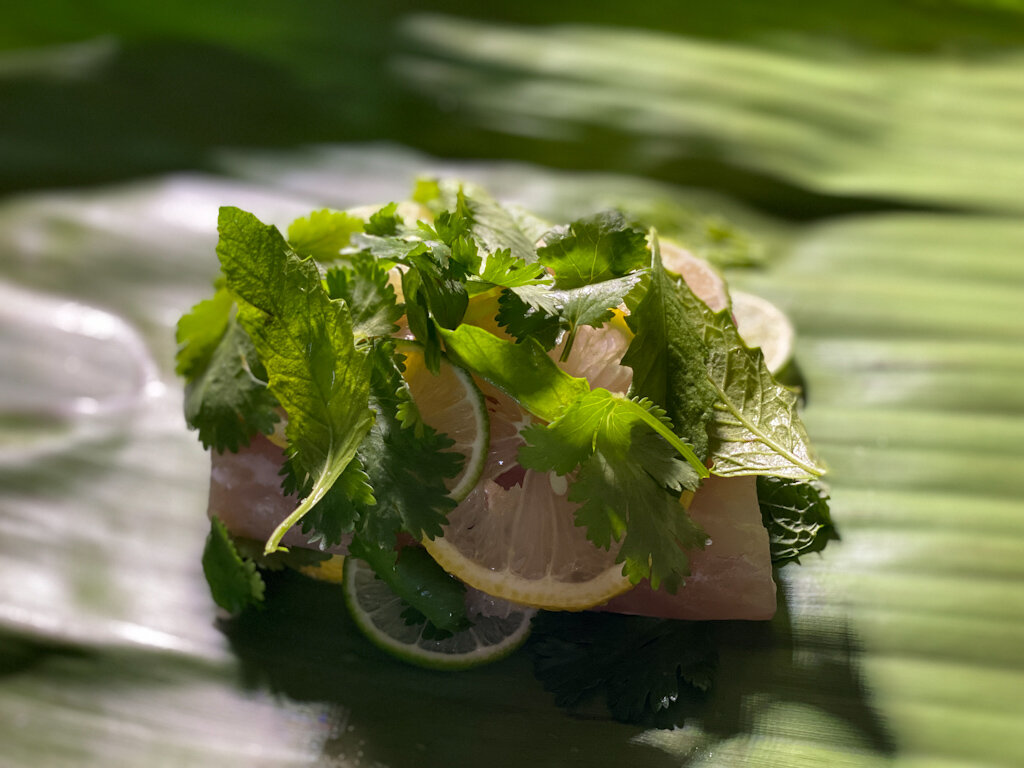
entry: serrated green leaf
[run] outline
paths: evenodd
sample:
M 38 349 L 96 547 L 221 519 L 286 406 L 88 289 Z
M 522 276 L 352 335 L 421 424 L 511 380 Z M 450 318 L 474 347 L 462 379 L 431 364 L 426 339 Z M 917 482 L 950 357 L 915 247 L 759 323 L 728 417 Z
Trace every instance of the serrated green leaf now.
M 326 271 L 325 282 L 328 294 L 333 299 L 342 299 L 346 304 L 352 317 L 353 333 L 357 338 L 381 337 L 390 336 L 399 329 L 397 323 L 403 315 L 403 306 L 398 303 L 393 286 L 389 283 L 388 272 L 371 259 L 355 258 L 350 267 L 336 267 Z
M 557 229 L 545 235 L 545 245 L 538 250 L 538 260 L 554 271 L 555 286 L 560 289 L 576 288 L 620 277 L 648 266 L 650 258 L 644 232 L 629 225 L 619 212 L 605 212 L 575 221 L 566 229 Z
M 634 335 L 620 363 L 633 369 L 631 393 L 648 398 L 665 409 L 679 435 L 693 445 L 699 457 L 706 458 L 708 450 L 707 424 L 712 420 L 717 393 L 707 374 L 708 350 L 703 331 L 705 318 L 695 302 L 686 300 L 666 273 L 661 263 L 657 237 L 652 237 L 653 252 L 650 273 L 645 285 L 631 299 L 626 321 Z
M 230 292 L 223 288 L 219 288 L 212 298 L 199 302 L 187 313 L 180 318 L 176 327 L 176 340 L 178 348 L 176 356 L 176 373 L 190 381 L 201 371 L 208 366 L 209 362 L 226 331 L 234 302 Z
M 839 539 L 830 516 L 827 491 L 818 483 L 788 480 L 772 477 L 757 477 L 757 494 L 763 522 L 768 531 L 773 563 L 782 564 L 792 561 L 798 562 L 802 555 L 823 550 L 830 540 Z
M 235 615 L 251 605 L 258 605 L 263 601 L 265 588 L 263 581 L 251 559 L 241 557 L 223 523 L 214 516 L 211 520 L 211 529 L 206 541 L 202 558 L 203 571 L 214 600 L 221 608 Z
M 184 404 L 185 419 L 190 427 L 197 430 L 203 446 L 219 452 L 234 451 L 248 444 L 255 433 L 271 434 L 279 420 L 278 402 L 263 379 L 267 377 L 250 337 L 232 317 L 203 368 L 193 371 L 194 378 L 186 385 Z
M 302 257 L 310 257 L 322 261 L 327 261 L 339 258 L 342 250 L 350 245 L 352 235 L 363 231 L 364 224 L 360 218 L 341 212 L 325 209 L 312 212 L 309 216 L 295 220 L 288 228 L 287 239 L 294 250 Z
M 217 249 L 228 285 L 239 301 L 238 319 L 248 332 L 269 375 L 269 387 L 289 416 L 286 434 L 292 463 L 311 483 L 310 492 L 291 515 L 279 525 L 267 543 L 267 552 L 275 551 L 285 531 L 301 519 L 318 502 L 346 468 L 373 422 L 373 416 L 368 406 L 370 380 L 369 359 L 354 346 L 350 316 L 344 304 L 328 298 L 315 263 L 296 256 L 275 228 L 261 224 L 254 216 L 234 208 L 222 208 L 218 223 L 220 238 Z

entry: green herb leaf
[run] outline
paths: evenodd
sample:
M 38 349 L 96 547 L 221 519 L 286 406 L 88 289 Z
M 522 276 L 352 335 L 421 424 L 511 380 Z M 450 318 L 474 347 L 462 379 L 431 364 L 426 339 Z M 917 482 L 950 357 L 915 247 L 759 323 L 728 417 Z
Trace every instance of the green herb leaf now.
M 705 458 L 708 450 L 707 425 L 713 417 L 713 410 L 718 394 L 707 374 L 708 350 L 704 338 L 705 317 L 697 305 L 699 300 L 681 293 L 662 267 L 656 236 L 652 238 L 652 258 L 650 275 L 644 286 L 629 298 L 626 322 L 635 335 L 620 363 L 634 370 L 631 393 L 650 399 L 665 408 L 677 433 L 691 444 L 700 458 Z
M 471 624 L 466 615 L 465 602 L 465 586 L 441 568 L 424 549 L 414 546 L 405 547 L 398 551 L 392 542 L 391 546 L 368 545 L 361 539 L 357 538 L 350 549 L 350 555 L 365 560 L 396 595 L 415 611 L 417 619 L 424 619 L 440 632 L 431 633 L 437 639 L 442 639 L 446 633 L 453 633 L 469 628 Z
M 513 255 L 509 248 L 494 251 L 487 256 L 479 275 L 479 280 L 484 284 L 480 289 L 485 289 L 491 286 L 498 286 L 509 288 L 524 286 L 550 284 L 550 280 L 545 277 L 546 272 L 543 266 L 538 263 L 529 263 Z
M 251 339 L 235 319 L 231 318 L 203 368 L 191 371 L 194 378 L 186 385 L 184 404 L 185 419 L 190 427 L 197 430 L 203 446 L 219 452 L 230 451 L 235 452 L 241 447 L 249 444 L 252 435 L 258 432 L 271 434 L 279 420 L 278 403 L 265 382 L 267 375 L 260 362 Z
M 537 251 L 540 262 L 554 271 L 556 287 L 562 289 L 589 285 L 625 275 L 647 266 L 650 260 L 644 232 L 629 225 L 621 214 L 616 212 L 605 212 L 575 221 L 566 229 L 556 229 L 545 236 L 546 244 Z
M 289 226 L 287 238 L 293 249 L 302 257 L 311 257 L 318 260 L 325 261 L 339 258 L 342 250 L 350 245 L 352 235 L 363 231 L 364 224 L 362 220 L 346 213 L 324 209 L 310 213 L 308 217 L 297 219 Z
M 404 309 L 397 301 L 394 289 L 388 280 L 388 272 L 369 257 L 357 256 L 349 267 L 336 267 L 328 270 L 325 276 L 325 282 L 329 298 L 343 300 L 348 307 L 352 319 L 354 335 L 358 338 L 382 337 L 389 336 L 398 330 L 397 322 L 401 319 Z
M 400 228 L 403 222 L 402 218 L 397 213 L 397 203 L 392 202 L 377 211 L 371 215 L 369 220 L 364 226 L 364 230 L 367 234 L 384 237 L 398 234 Z
M 201 301 L 179 319 L 176 329 L 176 340 L 178 344 L 176 359 L 176 373 L 190 381 L 208 366 L 209 362 L 226 331 L 234 301 L 229 291 L 222 287 L 217 290 L 212 298 Z
M 573 377 L 559 369 L 540 345 L 533 341 L 517 344 L 499 338 L 484 329 L 461 324 L 456 330 L 441 330 L 440 334 L 450 355 L 458 362 L 489 381 L 518 402 L 524 408 L 537 417 L 546 421 L 554 420 L 580 396 L 589 392 L 590 388 L 585 379 Z
M 483 189 L 473 184 L 444 181 L 439 186 L 443 206 L 451 210 L 460 206 L 469 223 L 469 232 L 489 255 L 507 248 L 515 258 L 530 264 L 538 259 L 534 244 L 538 238 L 527 235 L 520 225 L 520 219 Z
M 580 467 L 567 498 L 582 505 L 576 510 L 577 523 L 587 528 L 587 537 L 599 547 L 608 549 L 613 541 L 623 541 L 616 561 L 624 563 L 624 573 L 635 583 L 647 577 L 655 589 L 661 586 L 674 593 L 689 572 L 688 551 L 703 547 L 707 535 L 692 521 L 679 501 L 681 491 L 697 489 L 703 467 L 689 449 L 692 465 L 675 458 L 675 448 L 652 428 L 654 422 L 671 435 L 659 412 L 599 388 L 579 398 L 548 425 L 533 424 L 522 431 L 528 443 L 519 450 L 519 463 L 528 468 L 565 475 Z
M 239 613 L 248 606 L 262 603 L 264 597 L 265 585 L 252 560 L 240 556 L 225 526 L 216 516 L 211 521 L 211 529 L 206 541 L 202 558 L 203 571 L 211 591 L 212 596 L 217 605 L 232 614 Z
M 700 702 L 711 685 L 717 668 L 718 656 L 712 631 L 707 622 L 688 622 L 609 614 L 550 612 L 542 611 L 534 618 L 531 639 L 526 647 L 532 658 L 535 675 L 553 696 L 558 707 L 572 707 L 595 695 L 604 694 L 609 711 L 616 720 L 664 727 L 681 726 L 691 706 Z
M 797 412 L 799 399 L 796 393 L 776 382 L 767 368 L 761 350 L 748 348 L 741 338 L 727 308 L 716 314 L 709 309 L 680 280 L 679 291 L 685 302 L 696 302 L 705 317 L 704 339 L 709 351 L 707 373 L 717 395 L 712 418 L 708 425 L 710 456 L 715 474 L 724 476 L 743 475 L 769 475 L 794 479 L 812 479 L 826 472 L 812 455 L 807 433 Z
M 821 483 L 797 481 L 763 476 L 757 478 L 757 492 L 763 522 L 769 534 L 772 562 L 778 564 L 796 561 L 804 554 L 821 551 L 831 541 L 839 538 L 830 516 L 827 491 Z
M 234 208 L 222 208 L 219 219 L 220 240 L 217 249 L 228 285 L 239 301 L 238 319 L 248 332 L 269 375 L 269 387 L 290 417 L 286 429 L 292 465 L 311 481 L 310 492 L 268 539 L 266 552 L 274 552 L 284 534 L 318 502 L 344 471 L 371 425 L 373 416 L 368 406 L 370 376 L 367 356 L 355 348 L 349 312 L 343 302 L 330 300 L 322 285 L 319 272 L 313 261 L 299 259 L 275 228 L 261 224 L 254 216 Z
M 543 285 L 529 285 L 513 288 L 513 292 L 541 317 L 555 317 L 568 332 L 561 357 L 563 361 L 569 358 L 577 331 L 583 325 L 599 328 L 613 317 L 613 312 L 637 286 L 645 276 L 644 272 L 637 271 L 625 276 L 571 289 L 552 289 Z M 499 321 L 506 320 L 507 324 L 518 325 L 515 321 L 509 319 L 506 305 L 506 314 L 499 314 Z M 546 328 L 545 324 L 540 324 L 539 328 Z

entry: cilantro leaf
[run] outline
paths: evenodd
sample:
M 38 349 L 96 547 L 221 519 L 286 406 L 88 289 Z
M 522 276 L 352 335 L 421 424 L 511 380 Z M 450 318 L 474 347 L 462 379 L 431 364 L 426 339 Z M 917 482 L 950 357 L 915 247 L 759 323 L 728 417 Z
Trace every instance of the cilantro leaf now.
M 615 308 L 619 306 L 641 281 L 646 273 L 637 271 L 627 275 L 572 289 L 552 289 L 542 285 L 529 285 L 513 288 L 513 293 L 541 316 L 555 318 L 569 331 L 561 356 L 561 360 L 568 360 L 578 329 L 585 324 L 598 329 L 613 317 Z M 509 320 L 507 310 L 504 316 L 499 313 L 499 322 L 504 318 L 514 325 L 516 321 Z
M 635 583 L 647 577 L 653 587 L 675 592 L 689 572 L 688 551 L 704 546 L 706 535 L 690 518 L 678 499 L 683 489 L 696 490 L 700 476 L 695 466 L 675 459 L 675 449 L 652 429 L 651 421 L 660 417 L 640 404 L 598 388 L 579 398 L 548 425 L 533 424 L 522 431 L 527 443 L 519 449 L 519 462 L 525 467 L 565 475 L 580 467 L 568 493 L 568 500 L 581 503 L 576 512 L 577 523 L 587 528 L 587 537 L 599 547 L 608 549 L 613 541 L 623 541 L 616 561 L 624 563 L 624 573 Z
M 176 340 L 178 344 L 176 359 L 176 373 L 190 380 L 208 366 L 210 359 L 226 331 L 234 301 L 229 291 L 220 286 L 212 298 L 201 301 L 179 319 L 176 328 Z
M 256 350 L 250 338 L 234 318 L 230 318 L 221 337 L 201 370 L 192 372 L 195 377 L 186 385 L 184 404 L 185 419 L 190 427 L 197 430 L 204 447 L 220 452 L 227 451 L 236 452 L 241 446 L 248 445 L 252 435 L 258 432 L 270 435 L 279 419 L 277 401 L 265 383 L 266 373 L 257 357 Z
M 533 339 L 547 351 L 555 346 L 562 331 L 562 324 L 558 315 L 549 313 L 542 309 L 530 305 L 515 292 L 510 290 L 503 290 L 498 301 L 499 308 L 496 318 L 499 325 L 519 343 L 523 343 L 528 339 Z
M 796 561 L 804 554 L 821 551 L 829 541 L 839 538 L 830 516 L 827 492 L 821 483 L 797 481 L 763 476 L 757 478 L 757 491 L 763 522 L 769 534 L 772 562 L 778 564 Z
M 513 255 L 510 248 L 496 250 L 488 255 L 479 274 L 479 279 L 486 287 L 495 286 L 510 288 L 533 285 L 541 285 L 550 284 L 550 280 L 545 277 L 546 273 L 544 267 L 536 262 L 530 263 Z
M 531 638 L 527 645 L 536 676 L 560 707 L 573 707 L 596 695 L 603 694 L 610 713 L 618 721 L 670 727 L 681 725 L 689 708 L 701 702 L 712 684 L 717 667 L 718 657 L 712 630 L 707 622 L 689 622 L 590 612 L 574 613 L 540 611 L 534 619 Z
M 295 220 L 288 228 L 287 239 L 296 252 L 302 257 L 311 257 L 318 260 L 325 261 L 339 258 L 343 249 L 349 246 L 353 235 L 363 231 L 364 224 L 360 218 L 341 212 L 324 209 L 312 212 L 308 217 Z
M 566 229 L 556 229 L 545 236 L 546 244 L 537 251 L 540 262 L 554 271 L 556 288 L 577 288 L 622 276 L 647 266 L 650 260 L 644 232 L 629 225 L 619 212 L 605 212 L 575 221 Z
M 450 209 L 460 208 L 469 223 L 469 232 L 481 245 L 488 254 L 507 248 L 515 258 L 530 264 L 538 259 L 534 244 L 537 238 L 528 236 L 520 225 L 520 219 L 504 206 L 499 203 L 483 189 L 473 184 L 446 181 L 440 183 L 438 189 L 443 206 Z
M 367 234 L 381 237 L 398 234 L 400 228 L 403 223 L 402 217 L 397 214 L 397 203 L 391 202 L 371 215 L 369 221 L 365 223 L 363 229 Z
M 241 557 L 223 523 L 216 517 L 211 517 L 211 529 L 206 541 L 202 557 L 203 570 L 216 605 L 233 614 L 239 613 L 248 606 L 262 603 L 264 597 L 265 585 L 252 560 Z
M 345 303 L 331 300 L 324 289 L 315 263 L 298 258 L 275 227 L 264 225 L 253 216 L 235 208 L 221 208 L 218 224 L 220 238 L 217 249 L 228 286 L 239 300 L 238 320 L 248 333 L 268 373 L 270 389 L 290 417 L 285 431 L 293 467 L 311 480 L 310 491 L 292 514 L 282 522 L 267 541 L 267 553 L 275 551 L 284 533 L 315 505 L 345 470 L 374 419 L 368 405 L 370 377 L 367 356 L 355 348 L 350 317 Z
M 401 373 L 400 362 L 395 355 L 393 341 L 376 343 L 371 352 L 372 367 L 371 404 L 376 416 L 373 427 L 359 447 L 357 455 L 370 480 L 376 500 L 371 515 L 364 513 L 359 534 L 390 545 L 399 530 L 404 530 L 418 539 L 440 535 L 448 513 L 456 505 L 447 492 L 444 479 L 455 477 L 461 469 L 464 460 L 461 453 L 450 451 L 453 440 L 420 422 L 409 426 L 404 414 L 411 397 Z
M 389 336 L 399 329 L 397 323 L 403 315 L 403 307 L 398 303 L 394 289 L 388 280 L 388 273 L 371 258 L 363 256 L 353 258 L 351 266 L 331 268 L 325 275 L 326 288 L 331 299 L 341 299 L 346 303 L 352 316 L 353 332 L 357 338 Z
M 678 434 L 693 445 L 698 457 L 705 458 L 708 450 L 707 426 L 712 418 L 717 392 L 707 375 L 708 348 L 703 339 L 704 317 L 694 301 L 687 301 L 670 279 L 662 266 L 656 238 L 652 238 L 654 251 L 649 278 L 637 293 L 630 296 L 626 321 L 634 335 L 620 363 L 634 370 L 631 393 L 648 398 L 665 408 Z

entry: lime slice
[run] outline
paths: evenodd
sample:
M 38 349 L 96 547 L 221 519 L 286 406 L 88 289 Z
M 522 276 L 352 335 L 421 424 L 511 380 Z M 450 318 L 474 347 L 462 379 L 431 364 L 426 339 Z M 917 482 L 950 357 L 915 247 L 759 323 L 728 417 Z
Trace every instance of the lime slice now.
M 761 348 L 767 368 L 773 373 L 780 371 L 792 359 L 795 337 L 795 331 L 789 319 L 780 309 L 770 302 L 758 296 L 740 291 L 732 291 L 732 311 L 739 333 L 748 346 Z
M 506 604 L 498 611 L 494 600 L 489 601 L 491 615 L 470 615 L 473 627 L 440 640 L 423 637 L 425 624 L 407 624 L 402 615 L 407 606 L 372 570 L 365 562 L 350 556 L 344 563 L 343 590 L 346 604 L 356 624 L 369 640 L 387 653 L 414 665 L 441 670 L 461 670 L 495 661 L 506 656 L 523 644 L 530 630 L 534 609 Z
M 397 349 L 405 356 L 405 378 L 414 401 L 425 423 L 446 435 L 455 442 L 450 450 L 460 452 L 465 458 L 462 473 L 448 482 L 449 495 L 457 501 L 464 499 L 478 482 L 486 462 L 490 437 L 489 417 L 484 397 L 468 372 L 442 358 L 439 373 L 433 374 L 426 368 L 421 345 L 411 341 L 400 341 Z

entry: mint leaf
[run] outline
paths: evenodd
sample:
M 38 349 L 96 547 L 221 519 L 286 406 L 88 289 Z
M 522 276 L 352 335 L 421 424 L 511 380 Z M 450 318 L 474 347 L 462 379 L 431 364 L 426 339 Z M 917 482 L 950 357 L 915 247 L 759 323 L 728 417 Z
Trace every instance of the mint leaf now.
M 655 589 L 661 586 L 674 593 L 689 572 L 688 551 L 703 547 L 707 535 L 692 521 L 679 501 L 682 490 L 697 488 L 703 467 L 689 450 L 690 465 L 675 458 L 675 449 L 651 427 L 656 423 L 670 435 L 658 412 L 600 388 L 579 398 L 548 426 L 533 424 L 522 431 L 527 443 L 519 449 L 519 462 L 526 468 L 565 475 L 580 467 L 566 498 L 582 505 L 575 511 L 578 524 L 587 528 L 587 537 L 599 547 L 608 549 L 613 541 L 623 541 L 616 561 L 624 563 L 624 572 L 635 583 L 647 577 Z
M 293 513 L 281 523 L 267 542 L 267 553 L 275 551 L 284 533 L 314 507 L 349 464 L 373 420 L 368 404 L 370 379 L 367 355 L 355 349 L 350 316 L 344 303 L 331 300 L 324 289 L 315 263 L 298 258 L 274 227 L 264 225 L 253 216 L 235 208 L 222 208 L 218 222 L 220 237 L 217 250 L 229 288 L 239 300 L 238 320 L 248 333 L 269 376 L 269 387 L 289 416 L 286 433 L 292 465 L 311 481 L 310 491 Z
M 821 551 L 831 541 L 839 538 L 831 520 L 826 489 L 819 482 L 806 482 L 763 476 L 757 478 L 757 492 L 763 522 L 769 534 L 772 562 L 778 564 L 796 561 L 804 554 Z
M 279 420 L 278 403 L 265 383 L 266 373 L 258 358 L 251 339 L 232 317 L 205 365 L 200 371 L 193 371 L 194 378 L 185 386 L 184 413 L 187 424 L 197 430 L 203 446 L 219 452 L 230 451 L 235 452 L 241 447 L 249 444 L 252 435 L 258 433 L 271 434 Z
M 654 247 L 650 275 L 644 286 L 629 298 L 626 321 L 634 335 L 620 363 L 634 370 L 631 393 L 651 400 L 662 406 L 674 424 L 676 432 L 692 445 L 700 458 L 706 458 L 708 450 L 707 424 L 711 421 L 718 393 L 707 373 L 708 350 L 704 338 L 705 317 L 697 305 L 700 301 L 691 295 L 684 295 L 669 277 L 662 266 L 656 238 L 652 238 Z
M 222 287 L 217 290 L 212 298 L 201 301 L 179 319 L 176 328 L 176 340 L 178 344 L 176 359 L 176 373 L 190 380 L 208 366 L 210 359 L 226 331 L 234 300 L 229 291 Z
M 296 253 L 303 257 L 311 257 L 318 260 L 325 261 L 339 258 L 343 249 L 349 246 L 353 235 L 363 231 L 363 222 L 360 218 L 341 212 L 324 209 L 312 212 L 308 217 L 295 220 L 288 228 L 287 239 Z
M 556 229 L 545 236 L 546 244 L 538 250 L 539 261 L 554 271 L 556 287 L 561 289 L 585 286 L 622 276 L 647 266 L 650 260 L 644 232 L 629 225 L 621 214 L 616 212 L 605 212 L 575 221 L 566 229 Z
M 223 523 L 216 517 L 211 517 L 211 529 L 206 541 L 202 557 L 203 570 L 213 598 L 216 604 L 230 613 L 235 614 L 239 613 L 248 606 L 262 603 L 264 597 L 265 585 L 252 560 L 240 556 Z
M 329 298 L 343 300 L 349 308 L 353 325 L 353 333 L 357 338 L 388 337 L 399 329 L 397 323 L 403 315 L 403 306 L 398 304 L 394 289 L 388 281 L 388 272 L 371 258 L 361 255 L 353 258 L 351 266 L 331 268 L 325 275 L 325 282 Z
M 574 613 L 540 611 L 534 619 L 531 638 L 526 647 L 532 659 L 535 675 L 560 707 L 573 707 L 596 695 L 602 695 L 612 716 L 618 721 L 665 727 L 681 726 L 692 706 L 700 703 L 711 686 L 717 669 L 718 654 L 709 622 L 690 622 L 588 612 Z

